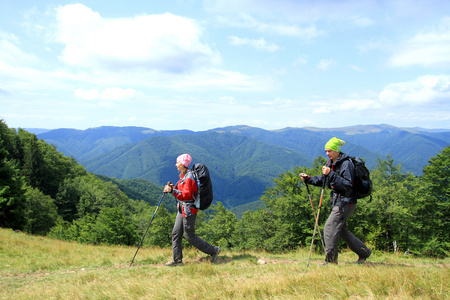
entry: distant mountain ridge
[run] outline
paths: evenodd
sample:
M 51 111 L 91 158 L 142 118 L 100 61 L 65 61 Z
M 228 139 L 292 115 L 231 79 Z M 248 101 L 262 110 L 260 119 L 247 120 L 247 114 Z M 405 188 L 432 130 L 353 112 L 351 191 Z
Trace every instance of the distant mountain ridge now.
M 140 127 L 124 127 L 102 126 L 104 127 L 90 128 L 85 130 L 71 129 L 57 129 L 48 131 L 36 135 L 48 143 L 56 145 L 60 151 L 67 155 L 72 156 L 80 161 L 89 159 L 123 145 L 138 142 L 153 136 L 161 136 L 181 134 L 193 134 L 193 131 L 186 130 L 164 131 L 158 131 L 150 128 Z
M 121 179 L 143 178 L 159 185 L 165 184 L 168 180 L 175 181 L 178 176 L 174 165 L 176 156 L 186 152 L 191 154 L 196 162 L 205 162 L 211 170 L 216 198 L 230 208 L 257 200 L 277 175 L 298 165 L 310 167 L 314 159 L 320 155 L 325 156 L 323 145 L 332 137 L 336 136 L 346 141 L 346 145 L 342 148 L 344 152 L 364 158 L 370 169 L 376 166 L 377 158 L 383 159 L 390 153 L 396 164 L 401 163 L 403 172 L 410 171 L 420 176 L 423 167 L 429 160 L 450 143 L 450 131 L 432 130 L 413 128 L 401 128 L 382 124 L 380 125 L 361 125 L 338 128 L 285 128 L 277 130 L 269 130 L 243 125 L 225 127 L 196 132 L 188 130 L 166 130 L 160 131 L 142 127 L 118 127 L 106 126 L 84 130 L 66 129 L 58 129 L 38 134 L 37 137 L 57 146 L 58 150 L 76 159 L 90 171 L 98 174 Z
M 269 145 L 248 137 L 235 135 L 228 133 L 209 132 L 201 135 L 182 135 L 153 137 L 137 143 L 124 145 L 104 154 L 82 163 L 88 171 L 108 176 L 122 179 L 141 178 L 157 184 L 163 185 L 168 181 L 176 182 L 178 175 L 175 165 L 177 156 L 182 153 L 190 153 L 194 159 L 192 163 L 203 162 L 208 166 L 213 182 L 215 198 L 229 207 L 240 205 L 258 200 L 267 186 L 271 185 L 274 177 L 295 165 L 311 165 L 312 161 L 299 153 L 276 145 Z

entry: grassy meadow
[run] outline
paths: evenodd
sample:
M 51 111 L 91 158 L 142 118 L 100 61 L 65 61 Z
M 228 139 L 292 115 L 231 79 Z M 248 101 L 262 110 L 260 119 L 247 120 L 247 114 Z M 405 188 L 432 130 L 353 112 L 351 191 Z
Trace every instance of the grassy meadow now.
M 215 264 L 209 263 L 209 257 L 193 249 L 185 249 L 184 265 L 170 268 L 163 265 L 171 259 L 171 249 L 147 248 L 140 249 L 131 268 L 130 262 L 136 251 L 136 247 L 96 246 L 65 242 L 38 236 L 32 236 L 6 229 L 0 229 L 0 299 L 450 299 L 449 258 L 439 260 L 427 258 L 374 252 L 366 265 L 355 265 L 356 255 L 351 252 L 342 252 L 339 265 L 320 266 L 324 255 L 313 253 L 309 267 L 306 267 L 309 249 L 302 249 L 282 254 L 274 254 L 254 251 L 242 252 L 223 250 Z

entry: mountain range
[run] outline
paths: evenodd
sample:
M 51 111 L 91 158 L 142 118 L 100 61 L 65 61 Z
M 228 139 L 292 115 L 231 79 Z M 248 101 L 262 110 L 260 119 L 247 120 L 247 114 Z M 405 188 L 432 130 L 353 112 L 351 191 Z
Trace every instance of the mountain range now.
M 324 145 L 333 135 L 347 142 L 342 148 L 343 152 L 364 158 L 369 169 L 375 168 L 378 158 L 384 159 L 390 154 L 396 164 L 401 163 L 403 173 L 409 171 L 421 176 L 423 166 L 427 164 L 428 160 L 450 144 L 450 130 L 430 130 L 418 128 L 400 128 L 383 124 L 381 125 L 361 125 L 338 128 L 287 128 L 276 130 L 267 130 L 243 125 L 212 129 L 204 131 L 176 130 L 158 130 L 142 127 L 113 127 L 107 126 L 83 130 L 67 129 L 44 130 L 40 129 L 26 129 L 49 143 L 53 144 L 65 155 L 72 156 L 89 171 L 97 174 L 120 179 L 131 179 L 138 178 L 147 180 L 158 185 L 163 185 L 168 181 L 176 182 L 178 178 L 175 166 L 176 158 L 180 153 L 190 153 L 193 158 L 193 163 L 202 162 L 208 166 L 213 180 L 215 198 L 229 208 L 257 201 L 267 187 L 273 183 L 273 179 L 285 171 L 297 166 L 311 167 L 314 159 L 320 155 L 325 156 Z

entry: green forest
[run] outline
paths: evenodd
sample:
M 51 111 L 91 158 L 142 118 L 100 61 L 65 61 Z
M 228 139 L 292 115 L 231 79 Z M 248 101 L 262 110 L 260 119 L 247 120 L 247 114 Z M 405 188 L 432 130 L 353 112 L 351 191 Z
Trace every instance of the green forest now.
M 30 234 L 47 236 L 52 238 L 91 244 L 122 245 L 138 245 L 156 208 L 156 204 L 162 196 L 163 187 L 141 180 L 119 180 L 89 173 L 73 158 L 65 156 L 52 145 L 48 144 L 25 130 L 9 128 L 4 121 L 0 119 L 0 227 L 23 231 Z M 395 165 L 391 155 L 378 159 L 376 167 L 370 172 L 374 187 L 372 196 L 358 200 L 357 208 L 347 224 L 350 230 L 374 250 L 390 252 L 399 251 L 411 254 L 438 257 L 448 257 L 450 244 L 449 226 L 450 172 L 450 146 L 447 146 L 428 161 L 421 176 L 416 176 L 411 173 L 402 173 L 401 165 Z M 278 175 L 274 180 L 274 184 L 266 189 L 261 199 L 265 207 L 245 211 L 239 219 L 219 202 L 215 202 L 208 210 L 200 212 L 196 224 L 197 234 L 212 244 L 228 249 L 245 250 L 263 250 L 271 252 L 289 251 L 301 247 L 307 247 L 311 242 L 315 221 L 308 193 L 298 174 L 302 172 L 317 176 L 326 158 L 318 156 L 311 167 L 297 166 Z M 166 195 L 142 245 L 149 246 L 170 247 L 172 226 L 175 218 L 174 211 L 176 202 L 174 196 Z M 328 198 L 325 193 L 319 224 L 323 226 L 328 214 Z M 310 187 L 311 196 L 317 210 L 320 191 L 319 187 Z M 315 243 L 317 250 L 321 251 L 321 243 Z

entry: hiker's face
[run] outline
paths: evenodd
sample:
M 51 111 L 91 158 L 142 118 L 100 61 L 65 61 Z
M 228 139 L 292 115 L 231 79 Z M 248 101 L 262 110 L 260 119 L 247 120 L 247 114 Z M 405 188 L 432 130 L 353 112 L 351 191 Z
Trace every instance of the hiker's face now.
M 177 170 L 181 172 L 185 172 L 187 168 L 180 162 L 178 160 L 176 163 Z
M 333 150 L 329 149 L 325 149 L 326 153 L 326 154 L 333 162 L 336 161 L 339 156 L 339 152 L 337 152 Z

